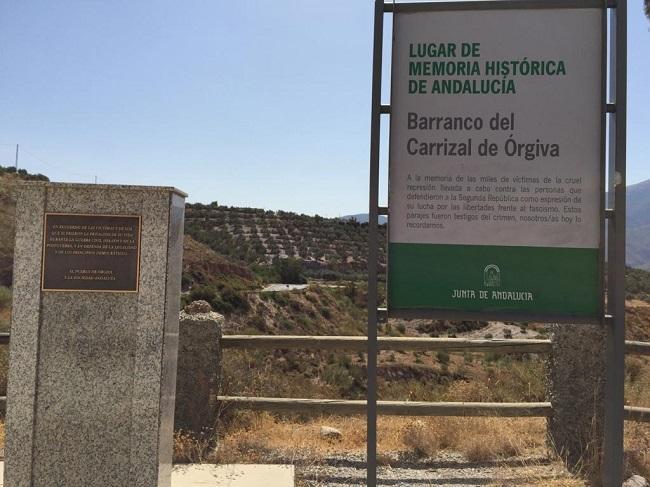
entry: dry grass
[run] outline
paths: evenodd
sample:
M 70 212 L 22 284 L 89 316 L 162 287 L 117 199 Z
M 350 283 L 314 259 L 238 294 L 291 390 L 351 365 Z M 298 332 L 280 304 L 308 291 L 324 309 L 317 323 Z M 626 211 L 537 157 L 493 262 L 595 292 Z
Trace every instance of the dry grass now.
M 643 407 L 650 407 L 650 360 L 647 358 L 635 357 L 633 356 L 626 359 L 626 386 L 625 395 L 627 404 Z
M 561 460 L 556 456 L 544 461 L 538 460 L 524 460 L 519 466 L 502 466 L 497 469 L 494 474 L 494 482 L 488 487 L 520 487 L 524 486 L 537 487 L 585 487 L 589 485 L 587 481 L 569 473 L 564 466 Z
M 543 477 L 538 477 L 534 474 L 529 476 L 522 475 L 518 470 L 517 474 L 518 478 L 515 480 L 507 480 L 497 481 L 489 485 L 488 487 L 552 487 L 584 487 L 587 485 L 584 480 L 569 477 L 565 478 L 559 478 L 551 479 Z
M 545 423 L 544 419 L 476 418 L 430 418 L 414 420 L 404 417 L 409 422 L 403 431 L 402 444 L 396 445 L 400 451 L 409 451 L 419 456 L 433 457 L 439 450 L 450 450 L 463 453 L 468 461 L 477 463 L 529 454 L 537 454 L 544 453 Z
M 650 423 L 640 423 L 629 421 L 625 422 L 625 432 L 624 445 L 626 461 L 626 472 L 630 475 L 637 474 L 650 479 Z
M 443 418 L 379 417 L 378 422 L 378 451 L 430 457 L 442 450 L 462 452 L 468 460 L 477 462 L 515 456 L 522 454 L 544 454 L 545 420 L 538 418 Z M 219 443 L 220 461 L 245 463 L 259 461 L 270 455 L 288 459 L 309 457 L 317 460 L 332 455 L 366 452 L 366 419 L 361 416 L 326 416 L 300 421 L 282 419 L 267 413 L 239 412 Z M 319 431 L 324 424 L 338 429 L 343 433 L 342 439 L 333 441 L 320 438 Z
M 198 438 L 192 434 L 181 431 L 174 432 L 173 447 L 173 463 L 199 463 L 210 462 L 213 458 L 214 453 L 212 446 L 214 443 L 213 438 Z
M 240 411 L 223 416 L 219 453 L 211 453 L 188 438 L 177 438 L 176 458 L 188 461 L 243 462 L 264 462 L 273 459 L 315 461 L 331 456 L 365 452 L 366 426 L 365 418 L 361 416 L 349 417 L 333 416 L 306 418 Z M 492 462 L 515 457 L 546 457 L 550 454 L 546 442 L 546 420 L 539 418 L 418 418 L 385 416 L 378 419 L 378 451 L 390 464 L 390 453 L 413 458 L 433 457 L 446 451 L 461 453 L 469 462 Z M 538 394 L 533 372 L 542 372 L 529 364 L 520 365 L 515 363 L 513 375 L 517 376 L 522 386 L 518 391 L 511 385 L 514 381 L 506 377 L 506 367 L 493 367 L 484 381 L 455 381 L 439 393 L 439 401 L 491 401 L 524 396 L 525 400 L 532 400 Z M 628 474 L 650 475 L 650 424 L 626 422 L 625 443 Z M 630 405 L 650 406 L 650 367 L 647 359 L 629 357 L 627 367 L 626 399 Z M 557 487 L 583 485 L 580 479 L 535 479 L 531 473 L 529 485 L 556 485 Z M 333 441 L 320 438 L 319 431 L 322 425 L 332 426 L 343 432 L 343 439 Z M 504 468 L 504 478 L 508 478 Z
M 635 474 L 650 478 L 650 423 L 642 423 L 627 421 L 625 425 L 625 434 L 624 445 L 626 456 L 626 473 L 630 475 Z M 643 407 L 650 407 L 650 362 L 647 358 L 635 357 L 627 357 L 626 362 L 626 386 L 625 395 L 627 404 Z

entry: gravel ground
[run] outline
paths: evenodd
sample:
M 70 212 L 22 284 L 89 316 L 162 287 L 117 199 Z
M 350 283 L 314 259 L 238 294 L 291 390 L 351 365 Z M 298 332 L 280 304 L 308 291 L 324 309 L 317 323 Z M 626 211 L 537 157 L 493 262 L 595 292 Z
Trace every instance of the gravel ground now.
M 467 462 L 461 454 L 446 454 L 432 459 L 421 461 L 411 461 L 395 459 L 385 459 L 389 466 L 383 466 L 378 469 L 378 485 L 400 487 L 439 486 L 462 487 L 491 485 L 506 486 L 544 486 L 548 481 L 571 478 L 562 466 L 543 458 L 516 458 L 496 462 L 474 463 Z M 366 477 L 364 457 L 351 455 L 344 457 L 331 457 L 317 464 L 296 466 L 297 487 L 341 487 L 364 486 Z

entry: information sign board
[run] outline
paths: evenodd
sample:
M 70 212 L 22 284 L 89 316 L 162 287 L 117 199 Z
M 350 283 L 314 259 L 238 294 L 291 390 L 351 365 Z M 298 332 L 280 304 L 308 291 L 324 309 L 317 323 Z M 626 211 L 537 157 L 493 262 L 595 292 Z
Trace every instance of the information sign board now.
M 394 12 L 389 161 L 389 221 L 388 312 L 427 310 L 510 313 L 595 319 L 602 315 L 602 287 L 603 183 L 604 177 L 603 8 L 470 9 L 458 10 Z

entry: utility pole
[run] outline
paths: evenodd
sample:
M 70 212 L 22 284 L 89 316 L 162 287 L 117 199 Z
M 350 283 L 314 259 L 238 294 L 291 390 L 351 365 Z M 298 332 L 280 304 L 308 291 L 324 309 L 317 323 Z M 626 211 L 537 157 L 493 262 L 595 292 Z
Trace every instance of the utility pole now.
M 16 173 L 18 170 L 18 166 L 19 148 L 19 144 L 16 144 L 15 162 L 15 167 Z

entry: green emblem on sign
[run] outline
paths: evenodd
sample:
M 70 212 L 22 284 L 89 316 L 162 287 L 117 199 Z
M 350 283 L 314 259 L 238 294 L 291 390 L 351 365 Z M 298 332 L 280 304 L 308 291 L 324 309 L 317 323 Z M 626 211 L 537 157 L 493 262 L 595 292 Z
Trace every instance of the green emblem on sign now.
M 500 269 L 497 265 L 489 264 L 484 269 L 484 287 L 500 287 L 501 282 L 500 281 Z

